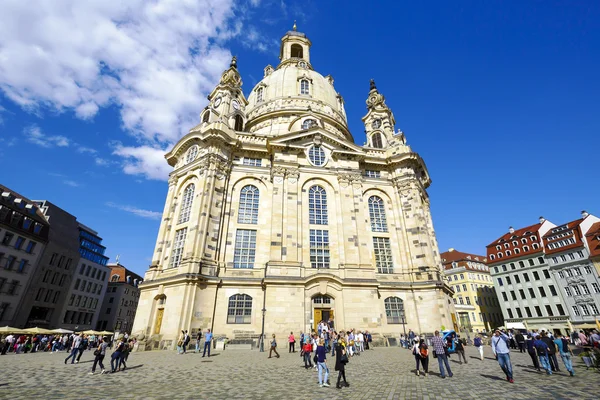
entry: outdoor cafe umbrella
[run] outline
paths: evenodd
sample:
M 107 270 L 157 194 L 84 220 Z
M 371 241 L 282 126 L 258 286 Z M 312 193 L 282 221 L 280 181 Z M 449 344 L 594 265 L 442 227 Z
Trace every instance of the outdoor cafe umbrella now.
M 37 327 L 34 327 L 32 328 L 25 329 L 22 331 L 30 334 L 48 334 L 53 333 L 53 332 L 47 329 Z
M 58 333 L 62 334 L 69 333 L 73 333 L 74 331 L 69 330 L 61 328 L 57 328 L 59 329 L 54 329 L 50 331 L 53 333 Z
M 11 327 L 9 326 L 3 326 L 5 327 L 0 327 L 0 333 L 4 334 L 5 333 L 16 333 L 18 334 L 25 333 L 25 331 L 23 329 Z
M 101 332 L 96 331 L 92 330 L 85 330 L 87 331 L 83 331 L 82 333 L 88 335 L 99 335 Z
M 98 332 L 99 335 L 113 335 L 114 333 L 115 332 L 103 331 L 102 332 Z

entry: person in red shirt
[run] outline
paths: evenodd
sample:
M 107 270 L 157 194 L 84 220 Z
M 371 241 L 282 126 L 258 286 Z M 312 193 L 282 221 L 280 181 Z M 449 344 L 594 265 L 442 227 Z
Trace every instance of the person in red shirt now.
M 308 369 L 313 367 L 311 359 L 312 345 L 309 338 L 303 346 L 303 353 L 305 365 L 305 369 Z

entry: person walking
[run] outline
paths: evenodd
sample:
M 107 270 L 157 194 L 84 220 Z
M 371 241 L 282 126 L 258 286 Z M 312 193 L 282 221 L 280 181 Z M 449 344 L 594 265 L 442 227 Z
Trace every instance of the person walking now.
M 184 330 L 182 330 L 178 340 L 177 343 L 177 353 L 179 354 L 183 354 L 183 346 L 185 335 L 185 334 Z
M 574 371 L 572 365 L 572 358 L 573 354 L 569 346 L 569 341 L 562 337 L 561 333 L 557 333 L 554 342 L 557 348 L 565 367 L 570 374 L 570 376 L 574 376 Z
M 115 373 L 117 370 L 122 359 L 122 353 L 124 350 L 125 344 L 122 338 L 119 338 L 114 352 L 111 355 L 111 373 Z
M 466 365 L 469 362 L 466 360 L 465 353 L 463 343 L 459 335 L 455 340 L 455 350 L 458 355 L 458 359 L 460 364 L 462 364 L 461 358 L 461 356 L 464 361 Z
M 329 387 L 329 370 L 327 366 L 326 360 L 327 350 L 325 346 L 324 339 L 320 339 L 317 348 L 316 353 L 317 359 L 318 371 L 319 387 Z
M 483 361 L 484 357 L 483 350 L 483 342 L 480 333 L 480 335 L 475 337 L 474 340 L 474 345 L 477 349 L 479 352 L 481 361 Z
M 345 367 L 348 362 L 348 357 L 346 353 L 345 346 L 345 341 L 343 337 L 339 337 L 336 350 L 336 357 L 335 370 L 338 371 L 338 377 L 336 387 L 337 389 L 341 389 L 343 386 L 348 387 L 350 386 L 346 379 L 345 371 Z
M 428 374 L 428 360 L 429 362 L 428 353 L 428 347 L 425 343 L 424 340 L 420 340 L 415 338 L 413 342 L 412 352 L 415 358 L 416 366 L 416 375 L 419 376 L 420 374 L 419 366 L 422 365 L 424 372 L 425 376 L 429 375 Z
M 289 353 L 291 353 L 295 352 L 295 338 L 293 332 L 290 332 L 290 334 L 288 337 L 289 349 Z
M 186 354 L 187 347 L 191 339 L 189 334 L 187 330 L 185 330 L 184 333 L 182 351 L 183 349 L 183 354 Z
M 208 348 L 208 357 L 210 357 L 210 349 L 213 335 L 210 329 L 207 329 L 207 331 L 205 335 L 205 341 L 204 345 L 203 356 L 201 357 L 205 357 Z
M 195 353 L 199 353 L 200 349 L 200 345 L 202 337 L 202 332 L 200 329 L 197 334 L 197 336 L 195 346 Z
M 280 358 L 280 356 L 277 351 L 276 348 L 277 348 L 276 335 L 274 334 L 272 334 L 271 346 L 270 348 L 269 357 L 267 358 L 271 358 L 272 352 L 275 352 L 277 358 Z
M 541 339 L 539 335 L 537 335 L 533 344 L 534 348 L 535 348 L 538 355 L 541 367 L 546 370 L 547 375 L 552 375 L 551 367 L 548 358 L 548 346 Z
M 307 337 L 303 346 L 303 351 L 302 351 L 304 359 L 305 367 L 305 369 L 311 369 L 313 365 L 312 364 L 311 357 L 310 357 L 312 350 L 312 345 L 309 338 Z
M 438 358 L 438 364 L 440 372 L 441 378 L 445 380 L 446 374 L 444 368 L 444 364 L 445 366 L 449 377 L 453 376 L 448 360 L 446 353 L 447 346 L 445 341 L 439 336 L 439 332 L 440 331 L 436 330 L 433 337 L 432 336 L 431 341 L 433 348 L 434 354 L 434 358 Z
M 99 365 L 101 369 L 101 374 L 106 373 L 103 363 L 108 345 L 108 338 L 104 337 L 100 342 L 97 349 L 93 352 L 95 357 L 91 372 L 89 374 L 93 375 L 96 369 L 96 365 Z
M 525 346 L 525 339 L 523 334 L 519 331 L 518 332 L 515 336 L 515 339 L 517 343 L 518 349 L 519 347 L 519 352 L 522 353 L 526 351 Z
M 512 366 L 510 358 L 510 350 L 508 346 L 510 341 L 507 335 L 501 332 L 497 328 L 494 335 L 492 338 L 492 350 L 498 361 L 498 362 L 506 376 L 507 381 L 514 383 L 513 375 Z
M 74 364 L 76 360 L 77 353 L 79 352 L 79 347 L 81 343 L 82 339 L 82 334 L 78 334 L 80 335 L 76 335 L 72 342 L 71 347 L 71 352 L 69 356 L 65 359 L 64 363 L 67 364 L 68 359 L 72 359 L 70 364 Z
M 551 338 L 549 337 L 547 332 L 542 331 L 542 335 L 541 339 L 546 345 L 548 349 L 548 358 L 551 368 L 553 372 L 560 372 L 558 365 L 558 362 L 556 356 L 556 348 L 555 344 Z
M 534 340 L 533 333 L 532 335 L 528 335 L 528 337 L 526 341 L 525 340 L 525 345 L 528 353 L 532 360 L 533 366 L 538 370 L 536 371 L 540 371 L 540 365 L 539 361 L 534 344 L 535 338 Z
M 89 340 L 87 335 L 83 335 L 81 342 L 79 346 L 77 360 L 74 362 L 79 363 L 80 360 L 83 353 L 86 349 L 88 349 L 89 344 Z

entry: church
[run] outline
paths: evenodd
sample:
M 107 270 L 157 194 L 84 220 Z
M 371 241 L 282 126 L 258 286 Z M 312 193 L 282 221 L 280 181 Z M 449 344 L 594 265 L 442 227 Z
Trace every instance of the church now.
M 322 320 L 332 320 L 335 328 L 365 330 L 384 337 L 397 337 L 410 329 L 418 333 L 430 333 L 439 328 L 453 328 L 452 290 L 444 283 L 427 190 L 431 180 L 423 159 L 410 148 L 402 131 L 395 131 L 395 118 L 372 79 L 366 99 L 366 115 L 362 118 L 368 142 L 362 147 L 356 144 L 348 127 L 343 98 L 335 89 L 333 76 L 324 76 L 313 69 L 310 55 L 311 41 L 295 27 L 281 38 L 279 65 L 265 67 L 263 79 L 245 97 L 235 57 L 208 98 L 210 102 L 200 115 L 200 124 L 190 130 L 165 156 L 173 170 L 168 181 L 168 192 L 152 262 L 142 283 L 133 334 L 143 334 L 157 343 L 154 348 L 174 348 L 180 332 L 212 329 L 216 336 L 247 337 L 276 334 L 282 341 L 292 330 L 296 335 L 313 329 Z

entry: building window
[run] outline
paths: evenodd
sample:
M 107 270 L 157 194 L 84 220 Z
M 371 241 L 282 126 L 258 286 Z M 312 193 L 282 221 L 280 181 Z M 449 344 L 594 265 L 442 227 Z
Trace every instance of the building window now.
M 259 189 L 252 185 L 247 185 L 242 188 L 240 192 L 238 223 L 257 224 L 259 204 Z
M 404 322 L 404 309 L 403 300 L 397 297 L 389 297 L 384 300 L 384 304 L 386 313 L 387 321 L 388 324 L 399 324 Z
M 381 172 L 379 171 L 369 170 L 365 170 L 365 177 L 370 178 L 381 178 Z
M 376 132 L 372 134 L 371 139 L 371 146 L 375 148 L 383 148 L 383 142 L 381 134 L 382 133 Z
M 2 241 L 2 244 L 6 246 L 9 246 L 11 241 L 14 236 L 12 233 L 6 232 L 4 237 Z
M 516 283 L 519 284 L 520 284 L 520 279 L 518 274 L 515 274 L 514 277 Z
M 330 268 L 330 260 L 329 239 L 327 230 L 320 230 L 310 229 L 309 235 L 310 249 L 310 259 L 312 268 Z
M 594 304 L 589 304 L 590 309 L 591 307 L 592 315 L 597 315 L 595 316 L 599 315 L 599 312 L 597 306 Z
M 586 285 L 588 284 L 582 284 L 581 286 L 583 290 L 584 294 L 590 294 L 590 291 L 588 286 Z
M 380 197 L 376 196 L 371 196 L 368 200 L 369 212 L 371 224 L 371 228 L 373 232 L 388 232 L 385 210 L 385 206 L 384 202 Z
M 573 311 L 575 316 L 580 316 L 581 314 L 578 306 L 574 305 L 576 306 L 572 306 Z
M 571 289 L 569 287 L 565 287 L 565 289 L 564 287 L 565 293 L 567 297 L 571 297 L 572 295 Z
M 530 307 L 525 307 L 525 310 L 527 317 L 531 318 L 532 317 L 532 313 L 531 312 Z
M 533 259 L 528 259 L 528 262 L 530 266 L 534 266 L 535 264 L 535 263 Z
M 234 118 L 234 130 L 237 131 L 242 132 L 244 123 L 242 116 L 236 114 Z
M 506 292 L 502 292 L 503 299 L 504 301 L 508 301 L 508 298 Z
M 373 239 L 373 243 L 375 258 L 378 273 L 393 273 L 393 262 L 392 255 L 389 238 L 375 237 Z
M 194 145 L 187 151 L 185 159 L 185 164 L 188 164 L 195 160 L 197 156 L 198 152 L 199 149 L 197 145 Z
M 244 157 L 242 163 L 243 165 L 250 166 L 258 166 L 258 167 L 262 166 L 262 159 L 260 158 L 254 158 Z
M 580 307 L 581 307 L 582 313 L 584 315 L 589 315 L 589 310 L 587 305 L 582 304 Z
M 508 285 L 511 285 L 512 284 L 511 280 L 509 276 L 506 276 L 506 281 Z
M 592 287 L 595 293 L 600 293 L 600 285 L 599 287 L 598 283 L 592 283 Z
M 203 116 L 202 122 L 204 123 L 204 122 L 208 123 L 210 118 L 210 111 L 206 111 L 204 115 Z
M 14 247 L 15 249 L 20 250 L 22 246 L 26 239 L 24 237 L 18 236 L 15 242 Z
M 543 316 L 542 315 L 541 308 L 538 306 L 533 307 L 535 308 L 536 314 L 539 317 Z
M 232 324 L 251 324 L 252 299 L 249 295 L 243 294 L 237 294 L 230 297 L 228 306 L 227 323 Z
M 317 185 L 313 186 L 309 189 L 309 223 L 317 225 L 328 225 L 327 202 L 327 195 L 325 189 L 322 187 Z
M 558 315 L 565 315 L 564 309 L 563 308 L 561 304 L 556 304 L 556 308 L 557 308 Z
M 550 279 L 550 275 L 548 270 L 543 270 L 543 274 L 546 279 Z
M 308 95 L 310 94 L 309 87 L 309 81 L 305 79 L 302 79 L 300 82 L 300 94 L 304 95 Z
M 118 282 L 120 278 L 118 274 L 113 274 L 111 278 L 111 282 Z M 83 287 L 85 287 L 85 280 L 84 283 Z
M 552 296 L 557 296 L 557 292 L 554 286 L 553 285 L 549 285 L 549 288 Z
M 573 287 L 573 291 L 574 290 L 576 295 L 579 296 L 582 294 L 581 291 L 581 289 L 576 285 L 574 285 Z
M 256 248 L 256 230 L 238 229 L 236 233 L 236 238 L 234 250 L 234 268 L 250 269 L 254 267 Z
M 307 130 L 313 127 L 318 126 L 317 121 L 314 119 L 307 119 L 302 122 L 301 127 L 302 130 Z
M 535 293 L 533 288 L 528 288 L 529 294 L 531 298 L 535 298 L 535 296 L 536 298 Z
M 514 291 L 510 291 L 512 300 L 514 301 L 518 300 L 517 299 L 516 295 Z
M 178 222 L 178 224 L 184 223 L 189 221 L 193 200 L 195 189 L 195 184 L 189 184 L 184 191 Z
M 321 146 L 314 145 L 310 147 L 309 152 L 309 159 L 311 163 L 315 166 L 322 166 L 325 164 L 326 160 L 326 156 L 324 151 L 321 147 Z
M 564 277 L 564 273 L 563 271 L 559 271 L 558 274 L 560 278 L 564 278 L 565 276 Z
M 534 271 L 533 274 L 535 280 L 540 280 L 540 279 L 539 275 L 537 271 Z
M 514 317 L 513 313 L 511 309 L 507 309 L 508 314 L 510 319 L 514 318 Z
M 170 268 L 175 268 L 179 267 L 182 258 L 184 246 L 186 238 L 187 232 L 187 226 L 186 228 L 180 229 L 176 231 L 169 265 Z
M 27 260 L 23 259 L 21 259 L 19 263 L 19 265 L 17 269 L 17 272 L 22 273 L 24 272 L 25 267 L 27 264 Z
M 540 294 L 542 297 L 546 297 L 545 289 L 543 287 L 539 287 L 538 289 L 540 293 Z
M 257 102 L 262 102 L 263 100 L 264 89 L 265 88 L 261 87 L 257 89 Z
M 519 293 L 521 297 L 521 299 L 525 300 L 526 298 L 525 293 L 523 289 L 519 289 Z
M 546 311 L 548 315 L 549 316 L 553 316 L 554 314 L 551 306 L 549 305 L 545 305 Z

